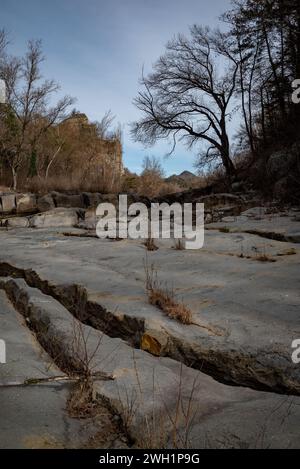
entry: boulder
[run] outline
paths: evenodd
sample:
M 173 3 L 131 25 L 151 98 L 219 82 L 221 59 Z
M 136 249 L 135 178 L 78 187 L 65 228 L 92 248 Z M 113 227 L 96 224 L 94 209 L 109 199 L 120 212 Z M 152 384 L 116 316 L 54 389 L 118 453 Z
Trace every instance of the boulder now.
M 17 194 L 16 199 L 16 203 L 17 213 L 31 213 L 37 211 L 37 199 L 36 195 L 32 194 Z
M 25 228 L 29 227 L 29 219 L 26 217 L 10 217 L 12 218 L 2 219 L 1 221 L 1 225 L 6 227 L 19 228 Z
M 56 207 L 71 208 L 84 208 L 85 206 L 83 198 L 81 194 L 79 195 L 72 195 L 64 194 L 56 192 L 52 192 L 51 194 L 54 200 Z
M 76 225 L 80 219 L 84 219 L 84 211 L 67 208 L 55 208 L 55 209 L 42 213 L 32 216 L 29 221 L 32 228 L 55 227 L 72 227 Z
M 100 202 L 109 203 L 110 203 L 116 206 L 118 205 L 119 199 L 117 194 L 103 194 L 102 197 L 102 201 Z
M 53 199 L 50 193 L 41 197 L 38 197 L 37 203 L 37 207 L 39 212 L 43 212 L 51 210 L 55 208 L 54 200 Z
M 140 346 L 141 350 L 146 351 L 155 356 L 161 356 L 166 348 L 168 343 L 168 336 L 164 333 L 160 331 L 154 329 L 150 329 L 145 332 L 142 337 L 140 342 Z
M 264 207 L 253 207 L 241 213 L 241 216 L 254 219 L 263 218 L 266 214 L 267 209 Z
M 96 207 L 103 201 L 103 197 L 102 194 L 98 193 L 94 193 L 84 192 L 82 195 L 83 201 L 86 208 L 92 207 Z
M 240 214 L 240 206 L 236 205 L 224 205 L 226 206 L 219 207 L 215 209 L 215 213 L 216 215 L 217 213 L 219 218 L 225 216 L 236 216 Z
M 13 193 L 9 194 L 4 194 L 0 196 L 0 211 L 2 211 L 2 213 L 11 213 L 15 211 L 16 209 L 16 195 Z

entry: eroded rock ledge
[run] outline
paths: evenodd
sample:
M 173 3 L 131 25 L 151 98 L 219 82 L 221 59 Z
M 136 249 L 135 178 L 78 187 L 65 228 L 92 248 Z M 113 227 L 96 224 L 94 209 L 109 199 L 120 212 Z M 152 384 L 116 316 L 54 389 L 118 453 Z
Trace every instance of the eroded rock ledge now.
M 82 285 L 70 284 L 59 285 L 40 277 L 38 273 L 31 269 L 21 269 L 6 263 L 0 263 L 0 276 L 6 276 L 24 279 L 30 287 L 39 289 L 43 294 L 51 296 L 58 301 L 76 318 L 84 324 L 102 332 L 112 338 L 120 338 L 124 340 L 134 348 L 141 348 L 157 356 L 164 356 L 172 358 L 188 366 L 201 371 L 226 384 L 249 387 L 258 390 L 274 392 L 285 394 L 300 395 L 300 388 L 299 369 L 292 364 L 290 357 L 278 346 L 252 351 L 241 348 L 237 349 L 233 342 L 228 346 L 225 331 L 222 337 L 209 334 L 197 329 L 200 339 L 197 344 L 188 339 L 178 327 L 171 327 L 150 321 L 142 317 L 134 317 L 114 311 L 109 310 L 98 301 L 90 300 L 88 291 Z M 194 326 L 186 326 L 185 329 Z

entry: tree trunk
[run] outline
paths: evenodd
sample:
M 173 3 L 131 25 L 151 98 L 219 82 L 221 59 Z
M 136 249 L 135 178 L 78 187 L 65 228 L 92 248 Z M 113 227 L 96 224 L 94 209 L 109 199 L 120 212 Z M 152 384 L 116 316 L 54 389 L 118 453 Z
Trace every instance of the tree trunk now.
M 226 172 L 227 177 L 230 183 L 232 181 L 236 174 L 236 170 L 230 156 L 230 149 L 229 140 L 227 136 L 227 135 L 223 137 L 223 143 L 221 151 L 221 156 L 222 162 Z
M 249 124 L 248 122 L 248 118 L 246 108 L 245 92 L 244 79 L 243 59 L 241 49 L 240 41 L 238 41 L 240 64 L 239 68 L 240 74 L 241 97 L 242 103 L 242 110 L 244 119 L 245 127 L 248 137 L 252 153 L 253 155 L 254 151 L 252 137 Z
M 224 151 L 222 151 L 221 156 L 222 160 L 226 173 L 229 182 L 232 182 L 236 174 L 236 170 L 234 165 L 232 161 L 228 152 Z
M 53 156 L 48 165 L 47 166 L 45 176 L 46 181 L 48 178 L 50 168 L 54 161 L 56 157 L 59 153 L 61 150 L 62 146 L 60 146 L 56 151 Z
M 13 187 L 13 190 L 16 191 L 17 189 L 17 172 L 15 168 L 13 167 L 12 168 Z
M 261 121 L 262 131 L 263 141 L 265 145 L 266 143 L 266 135 L 265 118 L 265 109 L 263 93 L 263 89 L 261 86 L 260 90 L 260 94 L 261 110 Z
M 224 109 L 223 115 L 221 120 L 220 122 L 220 126 L 222 130 L 221 143 L 220 152 L 223 165 L 225 169 L 228 180 L 229 180 L 230 183 L 236 174 L 236 172 L 235 167 L 231 159 L 230 154 L 230 145 L 226 127 L 226 109 Z
M 263 30 L 264 38 L 267 50 L 269 61 L 272 71 L 274 79 L 274 83 L 276 88 L 277 98 L 282 118 L 285 118 L 286 114 L 286 110 L 284 97 L 281 84 L 278 76 L 276 66 L 273 58 L 272 55 L 271 47 L 268 35 L 265 25 L 263 20 L 262 26 L 263 24 Z

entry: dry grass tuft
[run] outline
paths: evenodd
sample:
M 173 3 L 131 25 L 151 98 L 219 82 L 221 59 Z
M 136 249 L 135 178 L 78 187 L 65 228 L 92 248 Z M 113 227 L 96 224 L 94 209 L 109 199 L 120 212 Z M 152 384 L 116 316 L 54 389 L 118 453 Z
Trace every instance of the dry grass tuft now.
M 292 248 L 288 249 L 284 251 L 277 254 L 278 257 L 291 256 L 296 255 L 297 253 L 296 249 Z
M 272 258 L 265 254 L 261 254 L 261 255 L 256 256 L 254 259 L 260 262 L 265 263 L 275 263 L 276 261 L 276 260 Z
M 67 402 L 67 410 L 70 417 L 74 418 L 78 418 L 82 419 L 90 417 L 97 414 L 98 405 L 97 404 L 93 397 L 93 392 L 92 381 L 87 381 L 82 379 L 75 383 Z
M 161 284 L 158 279 L 156 270 L 154 268 L 153 263 L 150 268 L 145 262 L 146 284 L 146 288 L 148 296 L 149 303 L 157 307 L 166 314 L 169 318 L 174 319 L 183 324 L 188 325 L 194 324 L 193 323 L 192 313 L 189 308 L 182 303 L 177 302 L 174 297 L 174 292 Z
M 219 227 L 219 232 L 222 233 L 230 233 L 230 229 L 227 227 L 221 227 L 220 229 Z
M 180 250 L 178 251 L 185 250 L 185 248 L 184 241 L 182 239 L 178 239 L 177 241 L 176 239 L 175 246 L 175 250 Z
M 148 251 L 152 251 L 150 252 L 157 251 L 159 249 L 156 245 L 153 238 L 151 237 L 150 237 L 143 243 L 147 250 Z

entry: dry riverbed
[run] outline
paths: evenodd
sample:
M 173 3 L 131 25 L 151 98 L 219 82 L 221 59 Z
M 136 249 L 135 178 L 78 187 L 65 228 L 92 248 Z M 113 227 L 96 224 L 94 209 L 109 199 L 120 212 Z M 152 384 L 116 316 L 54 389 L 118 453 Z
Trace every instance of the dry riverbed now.
M 141 241 L 122 241 L 100 240 L 80 228 L 0 228 L 0 290 L 1 338 L 7 343 L 7 364 L 0 364 L 0 397 L 2 402 L 0 419 L 1 447 L 38 447 L 129 447 L 300 447 L 300 366 L 292 363 L 292 341 L 300 338 L 300 245 L 297 240 L 299 225 L 295 213 L 281 217 L 253 211 L 240 217 L 228 218 L 219 223 L 207 226 L 204 248 L 197 251 L 175 250 L 173 240 L 156 241 L 157 250 L 148 252 Z M 155 305 L 149 304 L 145 285 L 145 264 L 153 269 L 160 285 L 173 291 L 177 302 L 186 306 L 192 314 L 192 324 L 183 324 L 169 317 Z M 74 407 L 76 399 L 83 404 Z

